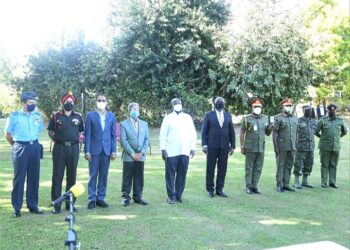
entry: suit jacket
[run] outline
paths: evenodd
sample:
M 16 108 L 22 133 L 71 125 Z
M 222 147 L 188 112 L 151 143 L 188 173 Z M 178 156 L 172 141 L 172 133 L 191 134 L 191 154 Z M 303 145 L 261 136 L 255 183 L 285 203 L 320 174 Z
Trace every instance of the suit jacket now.
M 203 122 L 202 129 L 202 146 L 208 146 L 208 148 L 219 149 L 217 148 L 223 149 L 227 149 L 231 148 L 235 149 L 235 133 L 232 120 L 232 116 L 228 112 L 224 112 L 224 122 L 222 127 L 220 126 L 219 121 L 217 117 L 216 111 L 212 111 L 207 113 Z
M 92 111 L 87 114 L 85 125 L 85 153 L 89 153 L 92 155 L 99 155 L 104 149 L 104 153 L 109 156 L 114 152 L 116 152 L 116 120 L 115 116 L 112 112 L 106 111 L 105 118 L 105 126 L 104 130 L 102 130 L 100 114 L 96 111 Z
M 143 155 L 140 160 L 143 161 L 145 160 L 145 156 L 147 152 L 149 145 L 149 133 L 148 126 L 147 122 L 138 119 L 138 131 L 136 131 L 134 126 L 130 118 L 129 118 L 121 122 L 120 137 L 121 146 L 123 147 L 122 160 L 129 162 L 134 161 L 131 155 L 134 153 L 142 153 Z

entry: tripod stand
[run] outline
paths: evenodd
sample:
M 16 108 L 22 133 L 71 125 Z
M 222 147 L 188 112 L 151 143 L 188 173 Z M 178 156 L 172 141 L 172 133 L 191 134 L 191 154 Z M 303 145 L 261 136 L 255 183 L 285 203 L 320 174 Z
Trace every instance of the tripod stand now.
M 77 235 L 75 230 L 74 229 L 75 218 L 74 211 L 74 202 L 73 195 L 71 192 L 69 195 L 69 205 L 70 203 L 69 215 L 65 217 L 65 221 L 68 221 L 69 223 L 69 228 L 67 232 L 67 237 L 65 241 L 65 246 L 66 244 L 69 248 L 69 250 L 81 249 L 80 248 L 80 244 L 81 243 L 77 242 Z

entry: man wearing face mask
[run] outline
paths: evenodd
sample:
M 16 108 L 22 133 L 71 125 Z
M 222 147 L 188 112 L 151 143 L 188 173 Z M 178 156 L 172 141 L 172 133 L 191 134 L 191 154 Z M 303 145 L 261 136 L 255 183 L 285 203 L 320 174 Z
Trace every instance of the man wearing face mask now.
M 281 100 L 280 104 L 283 108 L 283 113 L 276 116 L 274 120 L 273 141 L 275 153 L 276 154 L 277 166 L 276 180 L 277 182 L 277 192 L 291 191 L 295 191 L 289 184 L 296 151 L 296 141 L 297 125 L 298 121 L 297 117 L 293 113 L 294 111 L 293 100 L 289 98 Z
M 66 169 L 66 193 L 76 182 L 76 176 L 80 150 L 79 149 L 79 139 L 80 135 L 84 130 L 83 120 L 81 115 L 73 110 L 77 100 L 76 96 L 70 91 L 63 95 L 60 100 L 62 107 L 62 111 L 55 112 L 51 115 L 48 127 L 48 135 L 54 142 L 54 146 L 52 151 L 53 169 L 51 195 L 52 202 L 53 201 L 60 197 L 62 192 L 62 184 L 65 171 Z M 61 211 L 61 204 L 54 206 L 53 214 L 59 214 Z M 69 210 L 69 200 L 66 200 L 66 210 Z M 74 206 L 75 211 L 77 210 Z
M 206 189 L 208 193 L 208 197 L 213 198 L 214 196 L 214 189 L 218 196 L 226 198 L 227 196 L 223 191 L 227 169 L 228 156 L 233 154 L 235 147 L 235 133 L 232 120 L 232 115 L 224 111 L 224 99 L 221 97 L 217 97 L 214 102 L 215 110 L 207 113 L 204 119 L 202 127 L 202 150 L 207 156 L 206 179 Z M 215 165 L 217 164 L 217 171 L 216 188 L 214 185 Z
M 190 115 L 182 112 L 182 103 L 180 99 L 175 98 L 170 102 L 173 108 L 173 112 L 165 116 L 162 122 L 159 139 L 160 141 L 160 148 L 162 153 L 162 157 L 165 162 L 165 171 L 166 187 L 168 196 L 167 201 L 168 204 L 175 204 L 175 201 L 182 203 L 183 202 L 182 197 L 184 191 L 186 178 L 189 162 L 189 157 L 193 158 L 195 152 L 196 138 L 197 140 L 196 132 L 193 121 Z
M 314 150 L 315 144 L 314 139 L 314 135 L 316 127 L 316 121 L 312 117 L 312 107 L 308 105 L 301 107 L 303 108 L 304 116 L 298 119 L 297 134 L 297 150 L 295 158 L 294 168 L 293 173 L 295 177 L 294 188 L 301 189 L 303 185 L 304 187 L 313 188 L 313 186 L 309 184 L 307 180 L 309 175 L 310 175 L 312 170 L 314 159 Z M 299 180 L 299 176 L 303 175 L 301 186 Z
M 43 128 L 43 123 L 41 114 L 34 110 L 36 106 L 35 99 L 36 96 L 34 92 L 23 92 L 20 97 L 22 109 L 11 113 L 7 119 L 5 127 L 5 137 L 12 147 L 12 156 L 14 171 L 13 187 L 11 195 L 11 200 L 14 211 L 13 217 L 20 217 L 23 202 L 24 186 L 25 181 L 27 178 L 26 199 L 27 207 L 31 213 L 38 214 L 42 214 L 44 211 L 38 208 L 38 194 L 40 170 L 40 157 L 42 153 L 42 147 L 38 142 L 38 138 Z
M 105 201 L 107 186 L 108 173 L 110 164 L 110 160 L 114 160 L 116 157 L 117 144 L 116 146 L 116 116 L 111 112 L 106 110 L 107 101 L 105 96 L 101 94 L 98 94 L 96 100 L 96 105 L 97 109 L 88 113 L 86 118 L 85 125 L 85 159 L 89 161 L 89 170 L 88 193 L 88 209 L 93 209 L 97 206 L 103 208 L 108 208 L 109 206 Z
M 261 194 L 257 186 L 260 178 L 263 166 L 265 145 L 265 135 L 269 136 L 272 132 L 273 126 L 269 123 L 268 116 L 261 114 L 262 110 L 263 102 L 260 98 L 253 98 L 250 102 L 252 109 L 252 114 L 247 116 L 242 119 L 240 135 L 241 153 L 245 155 L 245 174 L 246 190 L 247 194 L 254 194 L 252 193 Z
M 139 118 L 139 104 L 134 102 L 133 102 L 128 105 L 128 109 L 131 117 L 121 122 L 120 139 L 123 150 L 122 157 L 123 163 L 122 198 L 122 206 L 128 206 L 131 199 L 130 194 L 132 186 L 133 188 L 133 193 L 132 197 L 135 203 L 147 206 L 148 202 L 142 198 L 142 195 L 144 183 L 144 163 L 149 145 L 149 131 L 147 122 L 143 121 Z
M 316 129 L 315 135 L 320 138 L 319 143 L 320 156 L 321 164 L 321 179 L 323 188 L 327 188 L 329 182 L 329 186 L 333 188 L 337 188 L 336 181 L 336 173 L 339 156 L 339 153 L 341 148 L 341 144 L 340 137 L 347 135 L 347 130 L 342 119 L 336 116 L 336 112 L 337 106 L 334 104 L 330 104 L 327 106 L 328 112 L 328 116 L 322 118 L 318 121 Z

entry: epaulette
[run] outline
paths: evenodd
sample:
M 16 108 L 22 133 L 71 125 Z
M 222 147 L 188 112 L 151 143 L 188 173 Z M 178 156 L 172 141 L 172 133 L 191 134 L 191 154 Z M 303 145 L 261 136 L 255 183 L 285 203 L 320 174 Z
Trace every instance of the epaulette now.
M 244 118 L 247 118 L 252 116 L 252 114 L 247 114 L 249 115 L 245 115 Z
M 73 111 L 73 113 L 77 115 L 82 116 L 82 114 L 78 112 Z
M 263 114 L 260 116 L 268 118 L 268 116 L 264 114 Z

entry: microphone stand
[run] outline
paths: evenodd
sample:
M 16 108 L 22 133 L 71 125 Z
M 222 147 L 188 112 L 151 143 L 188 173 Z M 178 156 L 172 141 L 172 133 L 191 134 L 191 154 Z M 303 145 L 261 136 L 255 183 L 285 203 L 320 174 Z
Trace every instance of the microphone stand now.
M 74 204 L 73 195 L 71 192 L 69 195 L 69 205 L 70 203 L 69 215 L 65 217 L 65 221 L 68 221 L 69 223 L 69 228 L 67 232 L 67 237 L 65 241 L 65 246 L 66 244 L 69 248 L 69 250 L 81 249 L 80 248 L 80 244 L 81 243 L 77 242 L 77 235 L 75 230 L 74 229 L 75 216 L 74 213 Z

